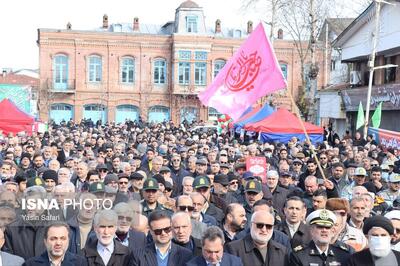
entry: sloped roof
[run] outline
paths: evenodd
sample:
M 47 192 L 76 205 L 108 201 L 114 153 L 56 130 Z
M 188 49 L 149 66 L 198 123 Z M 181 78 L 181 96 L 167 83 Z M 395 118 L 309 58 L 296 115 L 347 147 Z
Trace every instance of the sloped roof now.
M 6 84 L 25 85 L 29 86 L 38 87 L 39 85 L 39 80 L 38 78 L 34 78 L 26 75 L 22 75 L 11 73 L 7 73 L 9 74 L 0 74 L 0 84 Z
M 188 0 L 180 4 L 181 5 L 177 8 L 199 8 L 199 5 L 196 3 L 190 0 Z
M 338 35 L 346 29 L 354 20 L 354 18 L 327 18 L 326 21 L 328 22 L 330 29 Z

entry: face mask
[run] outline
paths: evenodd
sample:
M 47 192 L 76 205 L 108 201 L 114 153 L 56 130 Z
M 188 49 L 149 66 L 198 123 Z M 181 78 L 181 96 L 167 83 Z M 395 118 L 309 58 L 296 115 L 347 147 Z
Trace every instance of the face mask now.
M 369 239 L 369 247 L 371 254 L 377 257 L 384 257 L 388 255 L 390 253 L 391 249 L 391 240 L 390 236 L 370 236 Z
M 265 156 L 269 158 L 273 157 L 272 156 L 272 153 L 268 153 L 270 152 L 266 153 L 265 152 Z

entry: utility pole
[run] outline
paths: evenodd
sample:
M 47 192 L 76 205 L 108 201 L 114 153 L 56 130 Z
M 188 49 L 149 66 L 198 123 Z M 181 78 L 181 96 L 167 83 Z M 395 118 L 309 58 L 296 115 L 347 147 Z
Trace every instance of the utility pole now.
M 309 106 L 309 114 L 313 122 L 317 122 L 316 120 L 315 99 L 317 88 L 317 78 L 319 69 L 316 63 L 315 53 L 316 47 L 316 38 L 315 34 L 316 28 L 316 21 L 314 9 L 314 0 L 310 0 L 310 11 L 311 29 L 310 40 L 311 60 L 311 64 L 309 72 L 309 76 L 311 81 L 310 83 Z

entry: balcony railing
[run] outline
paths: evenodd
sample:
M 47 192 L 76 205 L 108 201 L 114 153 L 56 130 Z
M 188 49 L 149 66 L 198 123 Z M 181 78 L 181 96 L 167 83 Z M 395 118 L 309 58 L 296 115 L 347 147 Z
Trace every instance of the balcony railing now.
M 75 83 L 75 79 L 60 80 L 48 79 L 47 82 L 48 87 L 50 92 L 57 93 L 75 93 L 75 89 L 76 87 Z

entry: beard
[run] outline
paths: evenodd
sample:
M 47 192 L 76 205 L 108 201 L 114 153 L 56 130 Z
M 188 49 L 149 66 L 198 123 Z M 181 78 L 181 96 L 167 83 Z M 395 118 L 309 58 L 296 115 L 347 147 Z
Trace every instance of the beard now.
M 253 240 L 254 241 L 259 244 L 262 245 L 266 245 L 268 243 L 272 236 L 273 230 L 269 231 L 271 232 L 267 234 L 269 235 L 263 236 L 265 235 L 261 235 L 254 230 L 250 230 L 251 236 Z

